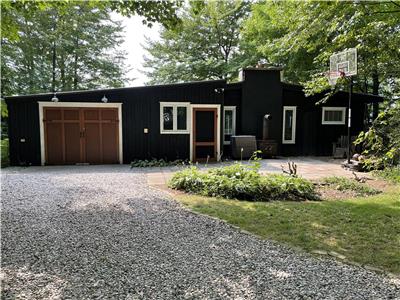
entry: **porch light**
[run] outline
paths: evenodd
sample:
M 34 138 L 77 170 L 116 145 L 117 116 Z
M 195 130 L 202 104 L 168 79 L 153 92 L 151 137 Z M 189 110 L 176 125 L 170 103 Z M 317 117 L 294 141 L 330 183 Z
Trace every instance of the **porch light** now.
M 108 99 L 104 94 L 101 100 L 103 103 L 107 103 L 108 101 Z
M 56 95 L 56 93 L 54 93 L 53 97 L 51 99 L 52 102 L 59 102 L 59 100 Z

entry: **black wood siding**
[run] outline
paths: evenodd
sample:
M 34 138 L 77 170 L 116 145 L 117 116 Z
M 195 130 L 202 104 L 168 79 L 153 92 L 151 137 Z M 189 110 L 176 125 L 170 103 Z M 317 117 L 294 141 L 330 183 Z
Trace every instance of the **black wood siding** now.
M 190 102 L 194 104 L 221 104 L 221 110 L 224 98 L 223 93 L 216 93 L 215 88 L 225 88 L 225 80 L 170 85 L 104 90 L 61 93 L 57 94 L 61 107 L 63 102 L 99 102 L 103 95 L 107 97 L 110 103 L 122 103 L 123 163 L 128 163 L 134 159 L 140 159 L 156 157 L 171 160 L 179 158 L 189 158 L 190 141 L 190 134 L 160 134 L 160 107 L 159 102 Z M 9 112 L 10 161 L 12 165 L 28 164 L 40 165 L 40 138 L 38 101 L 50 101 L 52 94 L 37 95 L 6 98 Z M 149 134 L 144 134 L 144 128 L 148 128 Z M 25 143 L 20 142 L 20 138 L 25 138 Z
M 337 94 L 325 103 L 320 105 L 314 105 L 323 96 L 306 97 L 300 88 L 283 87 L 283 106 L 297 106 L 296 131 L 296 144 L 282 144 L 281 149 L 281 154 L 285 156 L 311 155 L 328 156 L 332 155 L 332 143 L 337 141 L 339 137 L 343 135 L 347 136 L 347 110 L 346 113 L 346 121 L 344 125 L 322 125 L 322 106 L 333 107 L 348 107 L 348 94 L 343 92 Z M 380 97 L 375 97 L 359 94 L 353 94 L 352 109 L 352 114 L 351 135 L 356 136 L 364 129 L 364 116 L 367 102 L 381 101 Z

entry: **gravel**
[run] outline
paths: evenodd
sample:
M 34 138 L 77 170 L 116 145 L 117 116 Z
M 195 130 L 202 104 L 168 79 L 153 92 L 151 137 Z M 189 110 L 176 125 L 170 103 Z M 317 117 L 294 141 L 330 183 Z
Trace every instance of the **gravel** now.
M 243 233 L 221 221 L 194 214 L 184 209 L 162 192 L 148 187 L 144 170 L 131 170 L 126 166 L 72 166 L 68 167 L 47 167 L 9 168 L 2 172 L 2 213 L 1 217 L 2 235 L 2 299 L 191 299 L 195 298 L 222 299 L 394 299 L 400 296 L 400 279 L 392 279 L 356 266 L 346 265 L 329 258 L 319 258 Z

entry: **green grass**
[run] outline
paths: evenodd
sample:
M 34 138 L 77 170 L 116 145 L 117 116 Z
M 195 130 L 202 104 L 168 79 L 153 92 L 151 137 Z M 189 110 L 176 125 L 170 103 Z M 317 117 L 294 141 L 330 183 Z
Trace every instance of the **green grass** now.
M 355 179 L 349 179 L 344 177 L 340 177 L 334 176 L 333 177 L 329 177 L 323 178 L 322 182 L 326 184 L 330 187 L 340 191 L 351 191 L 355 192 L 360 196 L 372 195 L 380 193 L 381 192 L 371 187 L 364 183 L 360 183 L 354 180 Z
M 346 256 L 347 260 L 379 268 L 396 273 L 400 273 L 400 187 L 396 186 L 381 194 L 365 198 L 353 198 L 349 200 L 293 202 L 251 202 L 221 199 L 192 195 L 178 195 L 176 199 L 195 211 L 222 219 L 234 225 L 238 226 L 263 238 L 271 239 L 301 248 L 307 251 L 317 250 L 334 251 Z

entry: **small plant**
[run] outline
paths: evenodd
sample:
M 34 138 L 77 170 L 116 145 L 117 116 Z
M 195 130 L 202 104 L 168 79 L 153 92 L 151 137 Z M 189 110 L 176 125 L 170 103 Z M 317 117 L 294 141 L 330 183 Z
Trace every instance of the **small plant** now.
M 135 160 L 131 162 L 131 168 L 137 167 L 141 168 L 148 167 L 159 167 L 174 166 L 187 165 L 190 163 L 186 160 L 181 160 L 167 161 L 163 159 L 153 159 L 149 160 L 145 159 L 147 160 Z
M 334 176 L 332 177 L 328 177 L 323 179 L 322 182 L 326 185 L 340 191 L 352 191 L 357 193 L 357 195 L 361 196 L 368 195 L 372 195 L 380 193 L 380 191 L 366 185 L 355 180 L 346 178 L 344 177 L 338 177 Z
M 388 167 L 382 170 L 378 170 L 373 172 L 374 175 L 376 176 L 395 183 L 400 183 L 400 165 L 396 166 L 390 167 Z
M 282 172 L 286 174 L 288 174 L 293 177 L 297 177 L 297 164 L 296 164 L 292 161 L 290 161 L 286 164 L 288 164 L 288 170 L 285 169 L 283 165 L 281 165 Z

